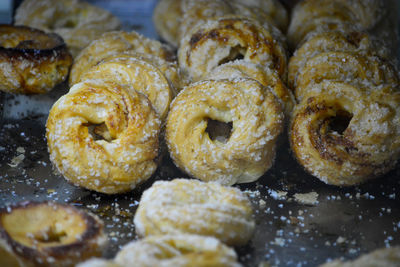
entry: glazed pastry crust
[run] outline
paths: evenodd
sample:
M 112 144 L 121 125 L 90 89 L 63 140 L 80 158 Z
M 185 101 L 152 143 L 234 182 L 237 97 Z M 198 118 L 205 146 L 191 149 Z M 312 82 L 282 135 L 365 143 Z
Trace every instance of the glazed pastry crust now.
M 97 216 L 83 211 L 71 206 L 49 202 L 37 203 L 39 202 L 25 202 L 0 211 L 0 233 L 1 241 L 0 250 L 5 250 L 9 252 L 8 257 L 0 259 L 1 266 L 10 266 L 5 264 L 10 260 L 14 262 L 16 266 L 73 266 L 80 261 L 95 256 L 100 256 L 103 248 L 106 243 L 106 237 L 103 231 L 103 225 Z
M 119 53 L 123 53 L 127 51 L 131 51 L 160 57 L 162 59 L 169 61 L 173 61 L 174 57 L 169 46 L 164 45 L 157 41 L 148 38 L 138 33 L 134 32 L 115 31 L 113 32 L 108 32 L 104 34 L 98 39 L 94 41 L 84 49 L 80 53 L 75 60 L 70 73 L 69 82 L 70 86 L 82 80 L 81 76 L 91 68 L 107 57 Z
M 54 32 L 61 35 L 67 44 L 70 51 L 74 57 L 85 47 L 92 41 L 99 37 L 103 32 L 120 29 L 121 24 L 119 20 L 109 12 L 103 9 L 80 0 L 24 0 L 16 10 L 15 19 L 15 24 L 20 25 L 25 25 L 40 29 L 47 32 Z
M 371 84 L 368 91 L 362 89 L 343 82 L 326 81 L 307 87 L 307 93 L 295 108 L 290 129 L 290 141 L 293 152 L 300 164 L 304 166 L 306 170 L 326 183 L 341 186 L 347 186 L 354 185 L 383 174 L 394 168 L 396 161 L 400 155 L 400 142 L 398 124 L 400 120 L 400 93 L 394 87 L 385 85 L 377 87 Z
M 176 165 L 190 175 L 205 181 L 217 181 L 225 185 L 255 181 L 271 167 L 275 154 L 275 145 L 277 137 L 282 131 L 284 118 L 279 101 L 272 93 L 255 80 L 251 79 L 235 79 L 231 80 L 205 81 L 192 84 L 181 91 L 172 103 L 166 126 L 166 140 L 170 154 Z M 224 137 L 211 139 L 212 131 L 207 130 L 211 120 L 227 123 L 233 123 L 229 138 Z
M 266 24 L 262 26 L 255 21 L 243 18 L 227 17 L 222 17 L 211 20 L 194 28 L 182 39 L 178 54 L 179 65 L 185 75 L 194 81 L 202 80 L 200 78 L 211 72 L 217 66 L 239 58 L 263 66 L 276 70 L 279 76 L 285 81 L 287 76 L 286 69 L 287 60 L 285 48 L 279 40 L 283 39 L 279 31 L 275 28 Z
M 69 68 L 72 63 L 72 59 L 62 38 L 55 34 L 47 34 L 42 31 L 24 26 L 0 25 L 0 90 L 10 93 L 37 94 L 49 92 L 56 85 L 65 80 L 68 74 Z
M 141 58 L 128 55 L 123 55 L 117 54 L 117 55 L 109 57 L 105 59 L 85 73 L 81 77 L 82 81 L 89 79 L 102 79 L 122 85 L 128 85 L 147 96 L 154 108 L 157 112 L 161 119 L 165 119 L 168 112 L 170 103 L 174 95 L 174 91 L 168 80 L 161 70 L 152 64 L 152 61 Z
M 131 242 L 126 245 L 119 251 L 114 260 L 118 264 L 122 266 L 128 266 L 134 261 L 135 266 L 144 267 L 160 266 L 165 267 L 186 267 L 193 266 L 206 267 L 210 266 L 227 267 L 238 267 L 242 266 L 237 261 L 237 257 L 235 251 L 222 243 L 219 240 L 212 237 L 206 237 L 195 235 L 180 234 L 176 235 L 151 236 L 140 240 Z
M 139 236 L 159 235 L 168 234 L 172 235 L 181 234 L 196 234 L 206 236 L 212 236 L 217 238 L 228 245 L 245 245 L 251 238 L 255 228 L 255 222 L 252 216 L 253 214 L 251 203 L 241 191 L 232 187 L 225 187 L 215 183 L 207 183 L 195 180 L 181 179 L 176 179 L 170 182 L 164 181 L 158 181 L 143 193 L 137 210 L 134 218 L 135 228 Z
M 100 192 L 109 194 L 126 192 L 132 189 L 138 184 L 146 180 L 153 174 L 157 167 L 158 147 L 158 142 L 160 127 L 160 121 L 157 114 L 153 109 L 151 104 L 145 96 L 137 92 L 132 88 L 101 80 L 87 80 L 73 86 L 69 93 L 60 98 L 52 107 L 46 125 L 47 129 L 46 134 L 50 158 L 52 162 L 66 179 L 76 185 Z
M 182 15 L 182 11 L 181 4 L 182 0 L 160 0 L 155 7 L 153 13 L 153 22 L 156 29 L 161 38 L 174 47 L 178 47 L 179 41 L 179 29 Z

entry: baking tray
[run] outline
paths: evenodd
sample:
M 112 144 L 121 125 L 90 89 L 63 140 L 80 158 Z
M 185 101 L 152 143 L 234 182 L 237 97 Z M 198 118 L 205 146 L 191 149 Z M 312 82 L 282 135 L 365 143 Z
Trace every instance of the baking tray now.
M 400 165 L 383 177 L 368 182 L 359 186 L 343 188 L 326 185 L 308 174 L 295 162 L 288 145 L 285 141 L 279 147 L 274 166 L 256 182 L 236 186 L 247 193 L 254 206 L 256 222 L 256 232 L 247 246 L 235 248 L 244 266 L 316 266 L 329 260 L 337 258 L 351 259 L 377 248 L 400 245 Z M 23 201 L 36 201 L 51 200 L 74 205 L 93 212 L 101 217 L 110 240 L 103 256 L 112 257 L 122 245 L 137 238 L 132 220 L 142 192 L 156 180 L 187 176 L 175 167 L 170 158 L 166 156 L 155 174 L 150 180 L 131 192 L 121 195 L 105 195 L 73 186 L 52 168 L 47 150 L 45 135 L 45 124 L 49 110 L 53 102 L 68 91 L 67 83 L 63 83 L 46 95 L 34 96 L 22 96 L 0 93 L 0 207 Z M 152 38 L 156 38 L 154 29 L 149 21 L 155 1 L 130 1 L 141 8 L 140 13 L 143 19 L 136 19 L 140 16 L 126 16 L 111 8 L 108 1 L 95 1 L 98 5 L 108 8 L 122 19 L 126 30 L 134 29 Z M 114 8 L 126 5 L 127 1 L 113 1 Z

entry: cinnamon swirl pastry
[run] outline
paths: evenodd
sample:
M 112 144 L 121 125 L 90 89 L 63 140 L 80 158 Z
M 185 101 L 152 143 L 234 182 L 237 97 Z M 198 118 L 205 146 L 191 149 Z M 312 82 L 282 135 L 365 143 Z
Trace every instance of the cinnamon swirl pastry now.
M 272 93 L 255 80 L 251 79 L 235 79 L 231 80 L 205 81 L 191 84 L 178 94 L 172 103 L 166 126 L 166 140 L 170 154 L 176 165 L 190 175 L 205 181 L 216 181 L 226 185 L 255 181 L 271 167 L 275 154 L 275 144 L 278 136 L 282 130 L 284 118 L 279 101 Z
M 63 37 L 67 44 L 70 51 L 74 57 L 93 40 L 97 39 L 103 32 L 120 29 L 121 24 L 119 20 L 109 12 L 103 9 L 80 0 L 24 0 L 21 5 L 17 8 L 15 16 L 15 24 L 20 25 L 25 25 L 37 28 L 47 32 L 54 32 Z
M 253 213 L 250 201 L 247 198 L 241 191 L 235 188 L 222 186 L 216 183 L 207 183 L 195 180 L 181 179 L 176 179 L 172 181 L 158 181 L 143 193 L 134 220 L 136 232 L 141 236 L 171 234 L 196 234 L 206 236 L 212 236 L 217 238 L 228 245 L 245 245 L 251 238 L 255 228 L 255 222 L 252 217 Z
M 65 80 L 68 74 L 69 68 L 72 63 L 72 59 L 62 38 L 55 34 L 47 34 L 42 31 L 24 26 L 0 25 L 0 90 L 10 93 L 34 94 L 45 93 L 53 89 L 55 85 Z
M 243 18 L 227 17 L 223 17 L 210 20 L 205 24 L 201 24 L 194 28 L 182 39 L 178 54 L 179 65 L 185 74 L 194 81 L 197 81 L 209 73 L 217 66 L 238 59 L 255 63 L 276 70 L 280 77 L 286 81 L 286 65 L 287 63 L 286 52 L 283 45 L 280 41 L 283 37 L 277 29 L 267 24 L 262 26 L 255 21 Z
M 69 93 L 60 98 L 53 106 L 48 117 L 46 137 L 51 161 L 66 179 L 75 184 L 89 189 L 108 194 L 125 192 L 131 190 L 138 184 L 146 180 L 153 174 L 157 167 L 158 147 L 158 142 L 160 127 L 160 121 L 151 104 L 145 96 L 135 91 L 133 87 L 125 86 L 101 80 L 87 80 L 73 86 Z
M 272 70 L 268 68 L 264 68 L 260 65 L 249 62 L 242 60 L 238 60 L 226 63 L 214 68 L 212 72 L 205 76 L 203 79 L 212 79 L 216 80 L 223 79 L 246 78 L 251 78 L 258 81 L 264 86 L 269 87 L 276 96 L 282 101 L 284 108 L 284 113 L 286 117 L 290 117 L 290 115 L 295 104 L 295 100 L 293 95 L 279 77 L 276 71 Z
M 98 39 L 94 41 L 84 49 L 80 53 L 75 60 L 70 73 L 69 82 L 70 86 L 71 86 L 80 81 L 83 74 L 102 60 L 109 56 L 128 51 L 132 51 L 144 54 L 148 54 L 156 56 L 168 61 L 173 61 L 174 56 L 169 46 L 164 45 L 157 41 L 148 38 L 134 31 L 129 32 L 119 31 L 115 31 L 113 32 L 108 32 L 104 34 Z
M 103 224 L 97 216 L 78 209 L 72 206 L 50 202 L 25 202 L 0 210 L 0 255 L 2 255 L 0 262 L 1 266 L 74 266 L 78 262 L 96 256 L 100 256 L 107 240 L 103 230 Z
M 288 32 L 288 40 L 291 47 L 294 48 L 301 42 L 308 33 L 315 31 L 320 32 L 330 30 L 337 30 L 342 29 L 345 31 L 370 30 L 380 22 L 384 17 L 386 12 L 384 1 L 376 0 L 367 1 L 355 0 L 304 0 L 295 6 L 292 12 L 292 17 Z
M 177 48 L 179 44 L 179 30 L 181 19 L 183 15 L 181 4 L 182 0 L 160 0 L 155 7 L 153 13 L 153 19 L 154 25 L 157 31 L 161 38 L 174 47 Z
M 89 79 L 102 79 L 124 85 L 130 85 L 136 90 L 146 95 L 159 115 L 161 119 L 164 119 L 167 115 L 170 103 L 174 95 L 174 91 L 168 80 L 162 72 L 156 67 L 142 58 L 135 57 L 128 55 L 116 55 L 105 59 L 82 75 L 81 78 L 83 81 Z
M 315 56 L 325 52 L 348 52 L 366 55 L 376 55 L 385 59 L 390 59 L 390 52 L 385 46 L 378 42 L 366 33 L 360 32 L 351 32 L 347 33 L 337 32 L 324 32 L 314 36 L 308 40 L 297 49 L 292 57 L 290 58 L 288 68 L 288 80 L 290 88 L 295 88 L 297 85 L 296 81 L 298 73 L 305 65 L 305 64 Z
M 400 134 L 398 125 L 400 121 L 400 93 L 395 87 L 384 85 L 377 87 L 372 84 L 363 88 L 354 86 L 343 82 L 329 81 L 324 81 L 318 84 L 313 84 L 306 89 L 307 93 L 302 99 L 300 103 L 295 107 L 290 130 L 290 141 L 293 152 L 300 164 L 304 166 L 306 170 L 326 183 L 336 185 L 353 185 L 384 174 L 393 168 L 400 155 Z
M 212 237 L 207 237 L 195 235 L 179 234 L 175 235 L 150 236 L 140 240 L 131 242 L 126 245 L 119 251 L 114 260 L 118 264 L 122 266 L 127 266 L 150 267 L 154 266 L 177 267 L 186 267 L 193 266 L 206 267 L 210 266 L 233 267 L 238 267 L 242 266 L 237 261 L 237 257 L 235 251 L 222 243 L 219 240 Z

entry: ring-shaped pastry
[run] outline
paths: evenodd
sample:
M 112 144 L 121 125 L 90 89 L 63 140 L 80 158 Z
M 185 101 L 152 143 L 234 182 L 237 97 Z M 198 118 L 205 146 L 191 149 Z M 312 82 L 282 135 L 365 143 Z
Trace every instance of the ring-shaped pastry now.
M 243 18 L 231 17 L 223 17 L 208 20 L 207 23 L 201 24 L 194 28 L 182 39 L 178 52 L 178 57 L 179 65 L 185 75 L 187 75 L 192 81 L 197 81 L 209 73 L 216 67 L 225 63 L 239 59 L 255 63 L 276 70 L 279 76 L 286 82 L 286 67 L 287 61 L 286 52 L 282 43 L 280 43 L 279 30 L 266 24 L 262 26 L 256 21 Z
M 159 57 L 170 62 L 174 60 L 174 56 L 170 47 L 161 43 L 157 40 L 153 40 L 133 31 L 129 32 L 119 31 L 105 33 L 98 39 L 89 44 L 76 58 L 70 72 L 69 83 L 71 86 L 80 81 L 83 74 L 102 60 L 109 56 L 128 51 L 128 50 L 144 54 L 148 54 Z
M 121 25 L 119 19 L 106 10 L 83 1 L 77 0 L 24 0 L 16 10 L 15 21 L 15 25 L 25 25 L 37 28 L 47 32 L 54 32 L 63 37 L 71 53 L 74 57 L 85 47 L 92 41 L 96 39 L 105 32 L 119 29 Z
M 177 166 L 193 177 L 206 181 L 216 181 L 226 185 L 255 181 L 271 167 L 275 154 L 275 144 L 278 136 L 282 130 L 284 122 L 284 118 L 279 101 L 272 92 L 253 79 L 238 78 L 230 80 L 211 80 L 194 83 L 182 90 L 172 102 L 166 125 L 166 141 L 172 158 Z
M 302 69 L 300 69 L 296 79 L 296 86 L 295 91 L 296 99 L 300 101 L 303 96 L 308 93 L 306 91 L 310 84 L 328 80 L 341 81 L 361 87 L 370 86 L 378 86 L 384 84 L 399 84 L 399 80 L 397 72 L 393 66 L 384 62 L 380 58 L 373 56 L 364 56 L 358 53 L 344 52 L 325 52 L 319 54 L 308 60 Z
M 157 31 L 161 38 L 174 47 L 177 48 L 179 44 L 179 30 L 181 18 L 183 16 L 182 11 L 181 4 L 182 0 L 160 0 L 155 7 L 153 13 L 153 17 L 152 17 L 154 25 Z
M 24 202 L 16 205 L 5 208 L 0 211 L 0 250 L 2 266 L 75 266 L 76 263 L 95 256 L 101 256 L 103 247 L 105 246 L 107 239 L 103 231 L 103 224 L 97 216 L 69 205 L 50 202 Z M 16 265 L 6 265 L 13 263 Z
M 73 86 L 68 93 L 60 98 L 52 107 L 46 125 L 47 129 L 46 134 L 48 147 L 51 161 L 66 179 L 76 185 L 100 192 L 109 194 L 126 192 L 132 189 L 138 184 L 148 179 L 156 171 L 158 158 L 158 142 L 161 122 L 148 99 L 140 93 L 136 92 L 134 88 L 100 80 L 87 80 Z
M 128 55 L 116 55 L 105 59 L 82 75 L 81 78 L 83 81 L 89 79 L 102 79 L 123 85 L 128 85 L 147 96 L 150 101 L 162 120 L 165 119 L 168 113 L 170 102 L 172 101 L 174 94 L 173 88 L 163 73 L 154 65 L 142 59 Z
M 228 245 L 244 245 L 250 240 L 255 229 L 255 223 L 251 204 L 247 197 L 239 190 L 235 188 L 222 186 L 216 183 L 210 182 L 208 183 L 190 179 L 175 179 L 171 181 L 157 181 L 148 189 L 143 194 L 134 218 L 135 228 L 139 236 L 159 235 L 168 234 L 172 235 L 179 234 L 194 234 L 206 236 L 212 236 L 217 238 Z
M 68 74 L 69 68 L 72 63 L 72 59 L 62 38 L 55 34 L 48 34 L 42 31 L 24 26 L 0 25 L 0 90 L 11 93 L 36 94 L 45 93 L 53 89 L 55 85 L 65 80 Z
M 205 267 L 211 266 L 232 267 L 238 267 L 242 266 L 237 261 L 237 256 L 234 250 L 225 245 L 216 238 L 185 234 L 173 235 L 152 236 L 136 241 L 131 242 L 124 246 L 116 255 L 114 262 L 122 266 L 130 266 L 131 263 L 135 263 L 135 266 L 146 267 L 160 266 L 167 267 L 188 267 L 192 266 Z
M 382 175 L 393 168 L 400 155 L 400 134 L 398 126 L 400 119 L 400 93 L 392 87 L 382 88 L 371 85 L 367 87 L 370 91 L 366 92 L 361 88 L 341 82 L 325 81 L 318 84 L 313 84 L 307 89 L 307 93 L 295 108 L 290 129 L 290 141 L 293 152 L 299 163 L 304 166 L 306 170 L 326 183 L 341 186 L 355 185 L 369 179 Z

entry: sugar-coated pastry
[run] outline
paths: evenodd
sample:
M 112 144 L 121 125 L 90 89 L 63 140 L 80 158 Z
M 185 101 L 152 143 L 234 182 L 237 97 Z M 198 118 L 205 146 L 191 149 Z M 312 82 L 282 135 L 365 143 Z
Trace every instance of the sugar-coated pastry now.
M 117 54 L 117 55 L 109 57 L 100 62 L 81 76 L 81 80 L 94 79 L 102 79 L 119 84 L 132 86 L 136 90 L 146 95 L 159 115 L 161 119 L 164 119 L 167 115 L 170 103 L 174 95 L 174 90 L 166 76 L 153 64 L 144 58 L 137 57 L 130 55 Z
M 73 266 L 80 261 L 96 256 L 100 256 L 106 243 L 107 239 L 103 231 L 103 224 L 97 216 L 69 205 L 50 202 L 25 202 L 5 208 L 0 211 L 0 259 L 0 266 Z
M 286 65 L 287 63 L 286 52 L 283 45 L 279 40 L 283 38 L 278 29 L 265 23 L 263 26 L 256 21 L 243 18 L 231 17 L 222 17 L 208 20 L 207 23 L 200 24 L 194 28 L 182 39 L 178 52 L 178 57 L 179 65 L 185 75 L 187 75 L 192 81 L 197 81 L 210 72 L 216 67 L 225 63 L 239 59 L 255 63 L 276 70 L 279 76 L 286 81 Z
M 100 258 L 91 258 L 91 259 L 84 261 L 76 265 L 76 267 L 126 267 L 129 265 L 122 266 L 116 263 L 112 260 L 108 260 Z
M 166 141 L 172 158 L 177 166 L 193 177 L 206 181 L 217 181 L 225 185 L 255 181 L 271 167 L 275 156 L 275 145 L 278 135 L 282 132 L 284 118 L 279 100 L 274 96 L 272 92 L 253 79 L 238 78 L 230 80 L 211 80 L 194 83 L 183 89 L 172 102 L 166 125 Z
M 203 267 L 215 266 L 222 267 L 238 267 L 242 266 L 237 261 L 237 257 L 235 251 L 222 243 L 217 238 L 183 234 L 173 235 L 151 236 L 140 240 L 131 242 L 126 245 L 119 251 L 114 260 L 118 264 L 125 267 L 151 267 L 155 266 L 170 267 L 188 267 L 192 266 Z
M 385 7 L 384 1 L 378 0 L 370 0 L 366 1 L 358 0 L 304 0 L 296 5 L 292 12 L 292 16 L 288 31 L 288 40 L 292 48 L 294 48 L 311 32 L 315 31 L 319 32 L 324 31 L 345 29 L 344 31 L 353 30 L 369 30 L 373 28 L 384 18 L 387 11 Z M 319 29 L 321 26 L 323 30 Z
M 365 266 L 372 267 L 378 267 L 382 266 L 389 267 L 400 267 L 400 246 L 395 246 L 393 247 L 383 248 L 377 249 L 367 254 L 361 256 L 354 260 L 347 261 L 337 260 L 321 265 L 320 267 L 367 267 Z
M 10 93 L 34 94 L 45 93 L 51 90 L 56 85 L 64 81 L 68 74 L 69 68 L 72 63 L 72 59 L 62 38 L 55 34 L 48 34 L 43 31 L 24 26 L 0 25 L 0 90 Z
M 74 61 L 69 78 L 69 82 L 70 86 L 80 81 L 83 74 L 102 60 L 109 56 L 128 51 L 132 51 L 144 54 L 148 54 L 162 58 L 162 59 L 170 61 L 174 59 L 174 56 L 170 47 L 159 42 L 159 41 L 148 38 L 134 31 L 129 32 L 121 31 L 114 31 L 112 32 L 108 32 L 104 34 L 99 38 L 92 42 L 84 49 L 81 52 Z
M 60 98 L 52 107 L 46 125 L 47 129 L 46 134 L 48 147 L 51 161 L 66 179 L 76 185 L 107 194 L 127 192 L 132 189 L 138 184 L 148 179 L 155 171 L 157 167 L 159 131 L 161 122 L 156 112 L 147 98 L 131 86 L 118 84 L 102 80 L 87 80 L 73 86 L 68 93 Z
M 213 236 L 225 243 L 229 245 L 245 245 L 250 239 L 255 229 L 255 222 L 253 217 L 253 211 L 250 202 L 244 193 L 237 189 L 232 187 L 226 187 L 214 182 L 206 182 L 190 179 L 177 179 L 170 181 L 157 181 L 148 189 L 143 194 L 134 218 L 135 228 L 139 236 L 159 235 L 168 234 L 172 235 L 179 234 L 194 234 L 206 236 Z
M 299 163 L 310 173 L 328 184 L 348 186 L 360 183 L 368 179 L 380 176 L 393 169 L 400 156 L 400 132 L 398 127 L 400 120 L 400 93 L 397 88 L 389 85 L 358 87 L 345 82 L 327 80 L 317 84 L 312 84 L 306 89 L 307 93 L 303 97 L 299 104 L 295 107 L 289 134 L 291 146 L 294 154 Z
M 24 0 L 16 10 L 15 19 L 15 24 L 20 25 L 25 25 L 37 28 L 49 32 L 54 32 L 62 36 L 67 44 L 70 51 L 74 57 L 85 47 L 92 41 L 105 32 L 119 29 L 121 25 L 119 19 L 106 10 L 83 1 L 79 0 Z
M 155 7 L 153 13 L 153 19 L 154 25 L 157 31 L 161 38 L 174 47 L 178 47 L 179 41 L 179 32 L 180 22 L 182 18 L 182 11 L 181 4 L 182 0 L 160 0 Z
M 269 68 L 266 68 L 254 63 L 243 60 L 236 60 L 217 66 L 219 67 L 214 68 L 212 72 L 206 75 L 205 75 L 204 79 L 212 79 L 216 80 L 223 79 L 246 78 L 251 78 L 256 80 L 265 86 L 269 87 L 272 91 L 282 102 L 284 109 L 285 116 L 289 117 L 295 104 L 295 100 L 293 95 L 278 75 L 277 72 Z

